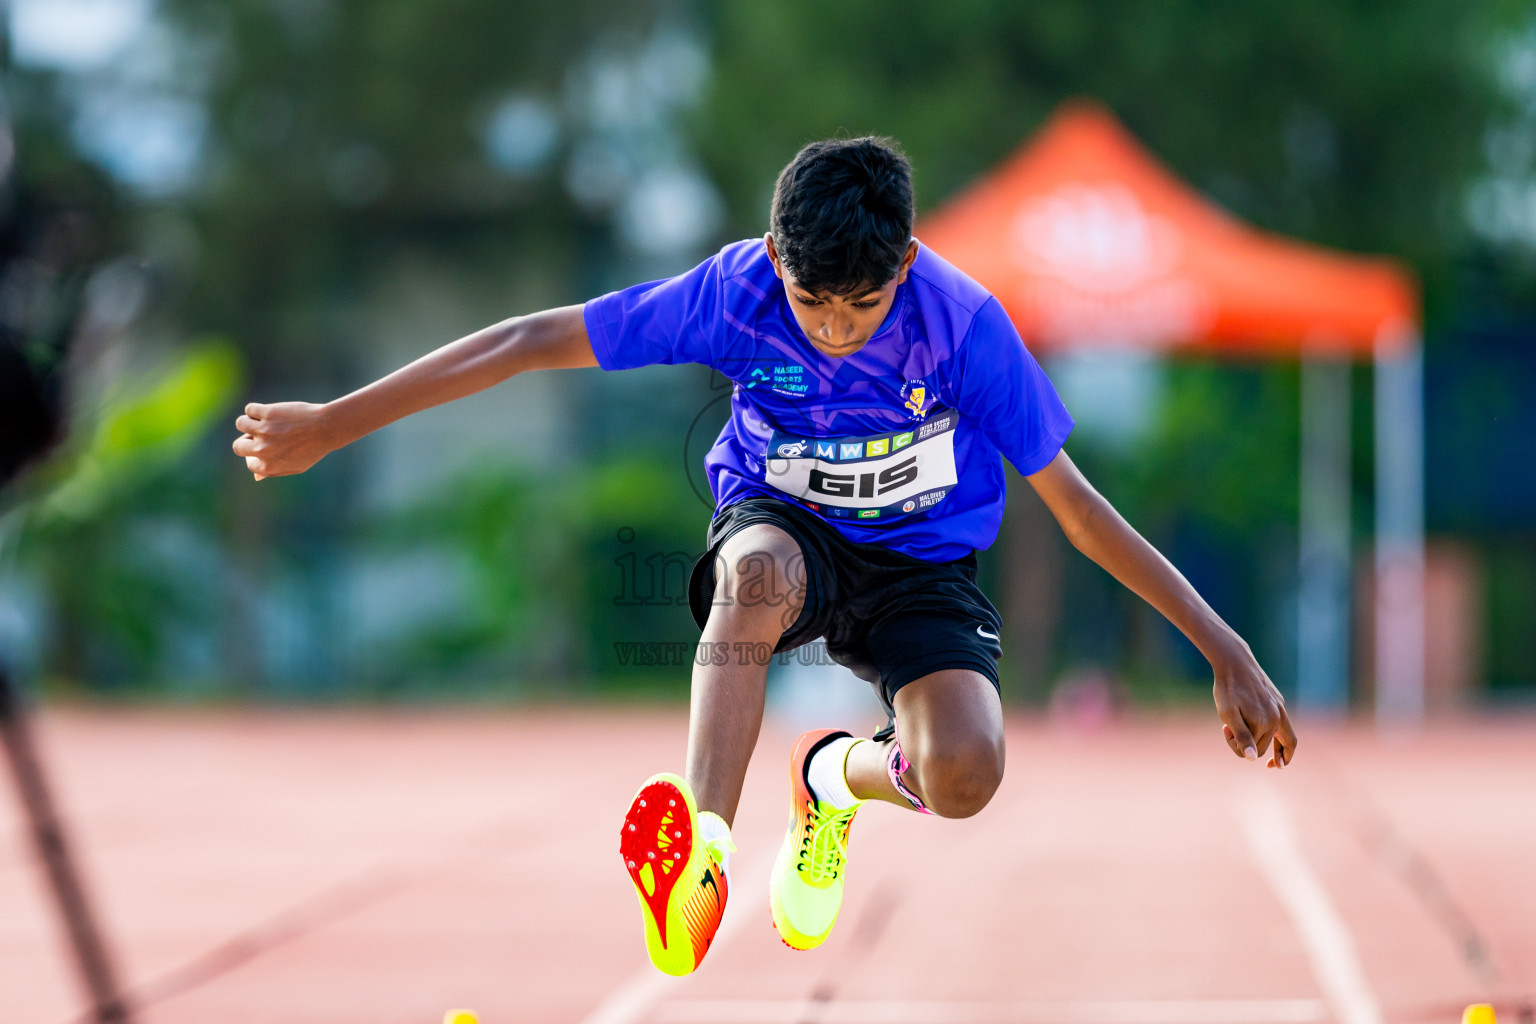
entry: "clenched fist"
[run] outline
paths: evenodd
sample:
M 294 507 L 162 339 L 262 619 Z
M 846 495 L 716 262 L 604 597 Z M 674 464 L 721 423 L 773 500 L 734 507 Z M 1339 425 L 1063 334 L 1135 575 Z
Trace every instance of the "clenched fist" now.
M 231 445 L 235 454 L 242 457 L 256 480 L 271 476 L 293 475 L 304 472 L 339 445 L 326 416 L 326 406 L 302 402 L 283 402 L 268 405 L 250 403 L 234 423 L 242 435 Z

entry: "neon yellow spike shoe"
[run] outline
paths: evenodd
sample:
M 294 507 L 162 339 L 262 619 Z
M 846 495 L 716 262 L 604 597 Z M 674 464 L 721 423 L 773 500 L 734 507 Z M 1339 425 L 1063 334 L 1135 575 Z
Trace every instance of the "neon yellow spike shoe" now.
M 841 810 L 818 798 L 811 788 L 806 772 L 812 756 L 825 745 L 850 734 L 841 731 L 821 730 L 802 734 L 794 746 L 790 761 L 792 807 L 788 830 L 773 867 L 770 883 L 770 904 L 775 927 L 785 945 L 798 950 L 808 950 L 820 945 L 831 932 L 841 907 L 849 830 L 858 805 Z
M 637 793 L 621 826 L 620 852 L 638 897 L 644 921 L 646 947 L 653 965 L 669 975 L 686 975 L 695 970 L 709 948 L 718 929 L 727 900 L 728 882 L 720 863 L 726 851 L 735 849 L 728 836 L 706 843 L 699 831 L 700 819 L 692 792 L 683 777 L 664 772 L 649 779 Z

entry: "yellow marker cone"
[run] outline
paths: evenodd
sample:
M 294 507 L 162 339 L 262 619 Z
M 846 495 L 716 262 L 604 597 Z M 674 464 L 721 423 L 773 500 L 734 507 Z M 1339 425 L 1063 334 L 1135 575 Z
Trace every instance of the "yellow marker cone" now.
M 1465 1009 L 1462 1018 L 1462 1024 L 1497 1024 L 1495 1012 L 1492 1006 L 1488 1004 L 1472 1004 Z
M 473 1011 L 465 1010 L 450 1010 L 445 1013 L 443 1024 L 478 1024 L 478 1017 Z

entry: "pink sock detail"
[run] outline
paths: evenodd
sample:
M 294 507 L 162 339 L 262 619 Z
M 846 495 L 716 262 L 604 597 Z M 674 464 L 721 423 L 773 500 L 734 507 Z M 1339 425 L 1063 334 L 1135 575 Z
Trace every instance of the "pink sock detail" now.
M 925 804 L 922 799 L 903 783 L 902 777 L 912 766 L 901 749 L 898 732 L 893 741 L 890 756 L 887 762 L 888 775 L 897 792 L 907 800 L 918 813 L 933 815 L 933 812 Z

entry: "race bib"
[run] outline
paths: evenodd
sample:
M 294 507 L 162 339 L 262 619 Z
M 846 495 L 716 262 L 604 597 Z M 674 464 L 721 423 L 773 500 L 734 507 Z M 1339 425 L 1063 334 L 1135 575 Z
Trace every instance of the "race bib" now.
M 768 484 L 828 517 L 862 520 L 882 520 L 929 510 L 941 503 L 957 482 L 953 442 L 960 415 L 949 409 L 906 431 L 855 438 L 803 438 L 774 433 L 765 452 L 765 479 Z

